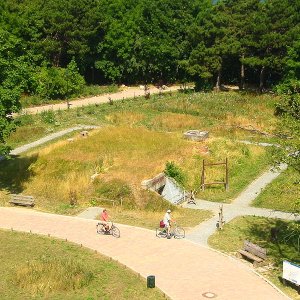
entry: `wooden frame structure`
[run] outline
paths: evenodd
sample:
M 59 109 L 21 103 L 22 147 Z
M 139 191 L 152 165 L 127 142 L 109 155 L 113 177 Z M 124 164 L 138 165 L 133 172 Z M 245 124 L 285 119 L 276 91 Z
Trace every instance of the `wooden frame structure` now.
M 203 160 L 202 168 L 201 181 L 201 188 L 203 192 L 204 190 L 206 185 L 219 184 L 223 184 L 225 188 L 226 192 L 229 188 L 228 167 L 228 160 L 226 157 L 225 162 L 213 163 L 205 163 L 205 160 Z M 205 168 L 208 166 L 216 166 L 219 165 L 225 165 L 225 181 L 218 181 L 207 183 L 205 183 Z

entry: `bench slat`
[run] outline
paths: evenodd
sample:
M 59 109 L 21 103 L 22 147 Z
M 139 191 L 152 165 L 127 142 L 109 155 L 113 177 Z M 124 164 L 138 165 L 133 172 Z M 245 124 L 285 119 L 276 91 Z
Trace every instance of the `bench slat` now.
M 247 251 L 253 254 L 258 257 L 263 258 L 261 259 L 266 259 L 267 255 L 267 251 L 266 249 L 259 246 L 248 241 L 245 241 L 244 244 L 244 248 L 243 250 Z
M 249 252 L 243 250 L 239 250 L 239 253 L 243 254 L 242 255 L 247 257 L 254 261 L 258 262 L 262 262 L 263 260 L 263 259 L 254 255 Z

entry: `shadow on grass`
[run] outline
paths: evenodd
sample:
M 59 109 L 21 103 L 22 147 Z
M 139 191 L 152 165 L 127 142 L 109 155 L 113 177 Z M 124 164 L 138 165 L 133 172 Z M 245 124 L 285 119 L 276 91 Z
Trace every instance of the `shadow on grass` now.
M 11 159 L 0 161 L 0 189 L 4 189 L 7 190 L 11 193 L 21 193 L 23 190 L 24 183 L 28 181 L 34 174 L 30 168 L 33 163 L 37 161 L 38 155 L 34 155 L 30 156 L 23 156 L 25 157 L 15 156 L 11 157 Z
M 248 233 L 251 238 L 257 243 L 261 246 L 267 248 L 268 256 L 271 256 L 273 260 L 276 265 L 281 265 L 283 260 L 287 260 L 291 261 L 295 263 L 300 263 L 300 250 L 299 246 L 300 230 L 300 222 L 280 220 L 278 219 L 260 219 L 259 222 L 249 222 Z

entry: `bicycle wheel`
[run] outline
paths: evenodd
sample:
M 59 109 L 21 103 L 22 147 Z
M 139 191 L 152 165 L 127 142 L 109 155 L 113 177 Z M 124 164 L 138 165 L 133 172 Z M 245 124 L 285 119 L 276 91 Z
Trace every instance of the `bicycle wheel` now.
M 163 238 L 167 237 L 167 231 L 165 229 L 161 228 L 157 228 L 156 231 L 156 236 L 160 238 Z
M 120 236 L 120 230 L 115 226 L 114 225 L 111 229 L 111 233 L 114 237 L 119 238 Z
M 97 233 L 100 234 L 105 234 L 105 232 L 103 224 L 99 223 L 96 225 Z
M 178 239 L 186 237 L 185 236 L 185 231 L 184 229 L 180 227 L 176 227 L 174 230 L 174 238 Z

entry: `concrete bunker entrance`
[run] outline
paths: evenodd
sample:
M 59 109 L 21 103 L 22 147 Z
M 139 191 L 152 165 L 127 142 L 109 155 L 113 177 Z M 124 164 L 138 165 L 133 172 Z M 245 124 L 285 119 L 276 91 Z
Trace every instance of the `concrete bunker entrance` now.
M 178 185 L 174 179 L 168 177 L 163 173 L 158 174 L 158 175 L 151 179 L 145 180 L 142 183 L 142 187 L 145 189 L 151 190 L 156 192 L 161 195 L 164 199 L 168 200 L 170 203 L 174 204 L 178 204 L 185 200 L 185 191 Z

